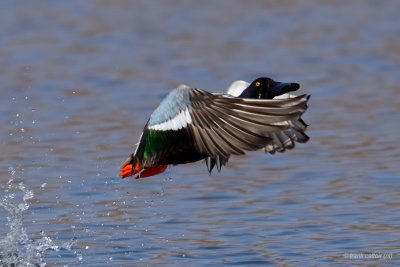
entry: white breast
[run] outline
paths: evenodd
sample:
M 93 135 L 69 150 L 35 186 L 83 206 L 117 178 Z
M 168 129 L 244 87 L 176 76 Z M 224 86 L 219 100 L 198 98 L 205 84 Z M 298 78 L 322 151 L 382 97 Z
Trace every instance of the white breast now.
M 251 84 L 247 82 L 242 80 L 238 80 L 236 81 L 235 81 L 229 86 L 227 90 L 227 94 L 231 95 L 235 97 L 237 97 Z

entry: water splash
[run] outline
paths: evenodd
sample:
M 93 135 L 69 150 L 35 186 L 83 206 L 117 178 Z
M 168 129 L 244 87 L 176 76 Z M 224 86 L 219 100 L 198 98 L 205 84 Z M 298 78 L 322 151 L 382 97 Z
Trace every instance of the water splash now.
M 46 264 L 43 258 L 45 251 L 51 250 L 55 251 L 66 250 L 71 250 L 71 247 L 76 243 L 76 239 L 60 244 L 62 245 L 57 244 L 43 232 L 40 232 L 40 237 L 35 239 L 29 237 L 23 224 L 23 215 L 29 208 L 29 204 L 28 200 L 32 199 L 34 195 L 33 191 L 27 189 L 23 182 L 17 183 L 12 179 L 5 185 L 0 186 L 1 192 L 6 194 L 0 199 L 0 207 L 4 208 L 8 214 L 7 219 L 7 224 L 9 229 L 4 238 L 0 239 L 0 266 L 12 267 L 27 266 L 45 266 Z M 10 166 L 9 171 L 13 177 L 16 171 Z M 82 261 L 81 260 L 78 256 L 78 261 Z

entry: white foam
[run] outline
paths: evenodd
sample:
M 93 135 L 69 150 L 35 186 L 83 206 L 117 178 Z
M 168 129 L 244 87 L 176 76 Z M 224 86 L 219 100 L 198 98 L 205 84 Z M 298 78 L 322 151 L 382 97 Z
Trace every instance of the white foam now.
M 72 246 L 76 243 L 75 239 L 61 244 L 56 244 L 51 238 L 46 235 L 43 231 L 39 233 L 39 237 L 34 239 L 29 236 L 23 224 L 23 215 L 29 208 L 31 204 L 27 201 L 34 197 L 33 191 L 27 189 L 23 182 L 16 184 L 13 178 L 6 183 L 6 185 L 0 185 L 0 191 L 5 193 L 0 200 L 0 208 L 6 209 L 7 223 L 9 230 L 0 240 L 0 262 L 1 266 L 45 266 L 46 264 L 43 258 L 45 251 L 51 250 L 56 251 L 60 251 L 61 249 L 70 250 Z M 10 166 L 10 173 L 13 177 L 16 171 Z

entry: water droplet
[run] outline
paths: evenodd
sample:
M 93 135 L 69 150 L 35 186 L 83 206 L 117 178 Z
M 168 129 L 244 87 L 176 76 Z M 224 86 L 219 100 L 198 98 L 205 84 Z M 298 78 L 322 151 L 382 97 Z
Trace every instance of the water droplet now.
M 8 169 L 11 175 L 14 176 L 15 175 L 15 171 L 13 167 L 11 165 Z
M 82 261 L 83 259 L 82 253 L 80 252 L 79 252 L 76 254 L 77 256 L 78 261 Z
M 19 189 L 24 192 L 25 192 L 26 187 L 25 186 L 22 182 L 18 184 L 18 189 Z
M 20 203 L 19 205 L 18 203 L 18 208 L 20 211 L 24 211 L 28 209 L 29 207 L 29 205 L 25 203 Z
M 25 201 L 34 197 L 34 195 L 33 191 L 29 190 L 27 191 L 26 191 L 23 197 L 24 202 Z

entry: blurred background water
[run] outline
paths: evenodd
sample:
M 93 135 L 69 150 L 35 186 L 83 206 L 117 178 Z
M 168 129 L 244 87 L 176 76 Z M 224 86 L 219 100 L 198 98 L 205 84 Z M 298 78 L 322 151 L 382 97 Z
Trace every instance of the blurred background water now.
M 400 1 L 321 1 L 317 0 L 251 1 L 21 1 L 0 1 L 0 199 L 0 261 L 3 265 L 40 266 L 264 266 L 269 265 L 292 266 L 356 266 L 399 265 L 400 241 L 399 123 L 400 43 Z M 302 84 L 301 93 L 311 93 L 310 107 L 304 117 L 309 124 L 310 142 L 286 153 L 272 156 L 257 152 L 233 158 L 222 172 L 209 176 L 202 162 L 172 168 L 163 175 L 140 180 L 117 178 L 119 165 L 131 153 L 147 118 L 166 94 L 181 83 L 217 92 L 223 92 L 231 82 L 238 79 L 251 80 L 259 76 L 268 76 L 280 81 L 294 81 Z M 353 259 L 349 253 L 374 253 L 389 254 L 392 259 Z

